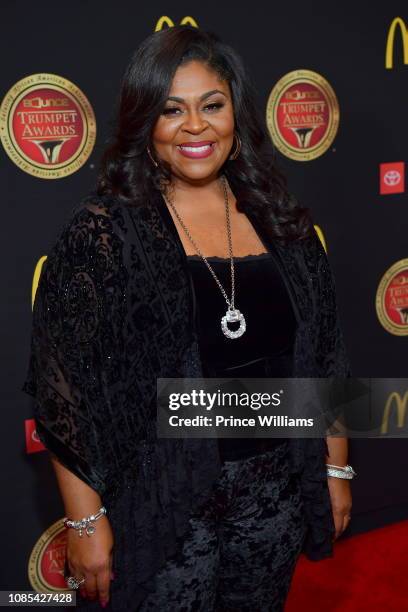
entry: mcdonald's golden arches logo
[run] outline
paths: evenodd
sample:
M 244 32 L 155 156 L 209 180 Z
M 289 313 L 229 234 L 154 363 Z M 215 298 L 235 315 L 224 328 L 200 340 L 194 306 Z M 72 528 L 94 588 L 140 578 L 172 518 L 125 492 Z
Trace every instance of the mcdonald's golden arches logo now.
M 174 21 L 170 17 L 166 16 L 161 16 L 158 20 L 155 27 L 155 32 L 162 30 L 166 26 L 169 28 L 175 26 Z M 180 21 L 180 25 L 189 25 L 198 28 L 198 24 L 194 18 L 190 16 L 186 16 Z
M 318 225 L 314 225 L 314 228 L 326 253 L 327 253 L 327 246 L 325 238 L 323 232 L 319 226 Z
M 386 42 L 385 65 L 386 69 L 393 69 L 393 60 L 395 41 L 396 33 L 398 27 L 401 38 L 403 50 L 403 61 L 405 65 L 408 65 L 408 29 L 406 24 L 404 20 L 400 17 L 396 17 L 392 22 L 389 28 Z
M 408 391 L 406 391 L 402 397 L 399 392 L 393 391 L 389 396 L 386 403 L 384 410 L 381 428 L 381 433 L 384 434 L 388 433 L 389 423 L 391 411 L 395 406 L 397 413 L 397 417 L 396 424 L 398 428 L 403 428 L 406 421 L 407 413 Z
M 35 267 L 32 283 L 32 289 L 31 300 L 32 308 L 34 307 L 34 303 L 37 290 L 42 270 L 44 264 L 47 258 L 46 254 L 45 256 L 40 257 Z

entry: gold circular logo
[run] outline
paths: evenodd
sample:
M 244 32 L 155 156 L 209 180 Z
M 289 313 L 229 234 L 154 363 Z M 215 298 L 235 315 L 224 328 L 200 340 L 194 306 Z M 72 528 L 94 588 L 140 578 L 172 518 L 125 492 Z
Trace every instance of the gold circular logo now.
M 298 161 L 308 161 L 316 158 L 323 154 L 331 145 L 337 132 L 339 123 L 339 105 L 334 91 L 328 82 L 318 73 L 308 70 L 299 69 L 291 72 L 282 77 L 273 88 L 268 99 L 266 114 L 267 124 L 273 143 L 285 156 Z
M 402 259 L 391 266 L 382 277 L 377 290 L 376 299 L 376 309 L 378 318 L 385 329 L 389 332 L 395 335 L 408 335 L 408 259 Z
M 96 137 L 96 120 L 91 104 L 81 90 L 68 80 L 53 74 L 35 74 L 18 81 L 5 96 L 0 107 L 0 137 L 5 150 L 10 159 L 22 170 L 34 176 L 45 179 L 55 179 L 62 178 L 73 173 L 83 166 L 92 152 Z
M 28 573 L 29 581 L 33 589 L 38 592 L 45 592 L 69 590 L 64 577 L 64 570 L 67 530 L 59 519 L 43 533 L 33 547 L 29 560 L 28 569 Z

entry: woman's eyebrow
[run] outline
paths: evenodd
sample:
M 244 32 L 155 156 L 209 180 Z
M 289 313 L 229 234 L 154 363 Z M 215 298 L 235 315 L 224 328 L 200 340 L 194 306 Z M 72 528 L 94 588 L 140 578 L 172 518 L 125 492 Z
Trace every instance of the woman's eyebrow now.
M 212 95 L 216 93 L 220 93 L 224 96 L 227 97 L 225 93 L 220 90 L 216 89 L 204 93 L 201 97 L 200 95 L 200 101 L 202 101 L 206 99 Z M 170 96 L 169 95 L 168 100 L 183 103 L 186 101 L 183 98 L 174 96 Z

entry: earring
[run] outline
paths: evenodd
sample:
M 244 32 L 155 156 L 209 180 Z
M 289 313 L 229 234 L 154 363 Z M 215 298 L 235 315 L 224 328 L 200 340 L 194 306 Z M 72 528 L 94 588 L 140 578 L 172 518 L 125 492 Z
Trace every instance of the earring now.
M 236 139 L 236 146 L 234 152 L 229 156 L 229 160 L 236 160 L 241 150 L 241 140 L 238 134 L 234 132 L 234 136 Z
M 149 145 L 147 148 L 147 152 L 151 160 L 155 166 L 156 167 L 158 167 L 158 163 L 157 162 L 153 157 L 150 150 Z

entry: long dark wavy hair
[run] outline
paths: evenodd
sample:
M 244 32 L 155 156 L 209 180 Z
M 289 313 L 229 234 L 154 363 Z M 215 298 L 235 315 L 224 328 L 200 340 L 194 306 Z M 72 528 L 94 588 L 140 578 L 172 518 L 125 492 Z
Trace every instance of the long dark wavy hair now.
M 228 82 L 231 90 L 236 131 L 241 139 L 242 147 L 237 160 L 226 160 L 220 171 L 224 173 L 237 200 L 237 209 L 242 212 L 251 212 L 263 223 L 271 237 L 287 242 L 309 236 L 313 227 L 309 209 L 299 205 L 295 197 L 288 192 L 286 179 L 275 165 L 275 152 L 264 121 L 257 108 L 255 91 L 239 55 L 213 33 L 189 26 L 176 26 L 152 34 L 142 42 L 131 58 L 122 80 L 113 132 L 110 142 L 102 154 L 97 181 L 97 191 L 99 195 L 110 194 L 132 205 L 150 202 L 153 190 L 161 189 L 165 183 L 171 180 L 170 166 L 162 159 L 156 168 L 146 151 L 148 147 L 153 151 L 151 139 L 154 127 L 164 108 L 175 72 L 179 66 L 193 60 L 201 61 L 214 70 L 221 79 Z

